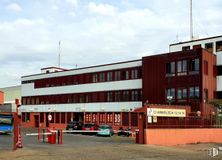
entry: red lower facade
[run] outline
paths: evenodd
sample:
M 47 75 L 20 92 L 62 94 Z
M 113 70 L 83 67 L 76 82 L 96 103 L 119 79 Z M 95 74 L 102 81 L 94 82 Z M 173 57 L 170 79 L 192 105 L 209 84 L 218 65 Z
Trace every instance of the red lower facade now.
M 81 121 L 84 123 L 94 123 L 98 125 L 105 124 L 111 125 L 112 126 L 114 130 L 118 130 L 121 126 L 123 129 L 132 128 L 133 130 L 138 127 L 138 112 L 86 112 L 55 112 L 49 114 L 52 115 L 52 119 L 50 122 L 48 119 L 49 112 L 46 113 L 42 112 L 41 113 L 37 112 L 27 113 L 23 112 L 22 115 L 22 126 L 26 128 L 33 127 L 48 128 L 46 127 L 60 129 L 65 129 L 67 125 L 68 122 L 73 121 Z

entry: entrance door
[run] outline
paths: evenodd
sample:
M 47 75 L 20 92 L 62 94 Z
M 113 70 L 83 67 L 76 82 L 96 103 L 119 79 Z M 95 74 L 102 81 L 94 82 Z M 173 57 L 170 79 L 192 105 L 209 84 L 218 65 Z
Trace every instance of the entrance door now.
M 34 115 L 35 127 L 39 127 L 39 115 Z

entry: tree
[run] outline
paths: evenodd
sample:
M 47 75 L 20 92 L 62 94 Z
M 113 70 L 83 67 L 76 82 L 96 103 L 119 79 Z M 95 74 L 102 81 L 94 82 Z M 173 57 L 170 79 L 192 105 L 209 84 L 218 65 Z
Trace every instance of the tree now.
M 216 113 L 216 124 L 218 127 L 222 127 L 222 99 L 214 99 L 210 101 L 209 104 L 213 105 L 215 107 Z

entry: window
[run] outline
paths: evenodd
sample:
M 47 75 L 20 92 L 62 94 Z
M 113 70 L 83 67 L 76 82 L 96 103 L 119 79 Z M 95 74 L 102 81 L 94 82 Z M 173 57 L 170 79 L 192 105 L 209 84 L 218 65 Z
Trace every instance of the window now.
M 61 123 L 63 123 L 64 125 L 65 121 L 65 112 L 61 112 Z
M 84 103 L 84 95 L 80 95 L 79 100 L 80 103 Z
M 177 99 L 179 100 L 188 98 L 187 97 L 187 89 L 185 88 L 181 88 L 177 90 Z
M 183 61 L 178 61 L 177 64 L 177 75 L 186 75 L 187 73 L 187 61 L 185 60 L 181 60 Z
M 169 97 L 172 97 L 172 99 L 175 99 L 175 88 L 168 88 L 166 91 L 166 99 L 169 99 Z
M 175 62 L 170 62 L 166 64 L 166 76 L 175 76 Z
M 112 123 L 113 121 L 113 117 L 112 113 L 107 113 L 107 121 L 105 122 L 109 123 Z
M 189 98 L 199 98 L 199 87 L 195 86 L 197 87 L 190 87 L 189 90 Z
M 112 102 L 112 92 L 108 92 L 107 95 L 107 102 Z
M 60 112 L 56 112 L 55 115 L 56 113 L 56 123 L 60 123 Z
M 186 51 L 190 50 L 190 46 L 184 46 L 183 48 L 182 46 L 182 51 Z
M 107 72 L 107 81 L 112 81 L 112 72 Z
M 191 60 L 189 65 L 190 73 L 191 74 L 198 74 L 199 72 L 199 59 L 195 59 Z
M 97 113 L 92 113 L 92 122 L 95 123 L 97 122 Z
M 100 82 L 104 82 L 105 80 L 105 73 L 100 73 L 99 76 L 100 74 L 100 79 L 99 77 Z
M 129 101 L 129 91 L 124 91 L 123 94 L 123 101 Z
M 114 116 L 114 125 L 118 125 L 116 126 L 120 125 L 121 120 L 120 117 L 120 113 L 115 113 Z
M 93 83 L 99 82 L 98 81 L 98 75 L 97 74 L 93 74 Z
M 129 71 L 122 71 L 122 76 L 124 80 L 130 79 L 129 78 Z
M 91 95 L 86 95 L 85 100 L 86 103 L 88 103 L 92 101 L 91 99 Z
M 133 79 L 137 79 L 138 77 L 138 70 L 136 69 L 132 69 L 131 72 L 131 78 Z
M 44 123 L 44 113 L 42 111 L 40 114 L 40 123 Z
M 120 71 L 115 71 L 115 80 L 120 80 Z
M 208 89 L 204 89 L 204 101 L 207 102 L 208 102 Z
M 207 75 L 208 75 L 208 61 L 204 60 L 204 74 Z
M 30 113 L 27 112 L 26 115 L 26 122 L 30 122 Z
M 217 43 L 216 41 L 216 52 L 222 51 L 222 41 L 218 41 Z
M 209 52 L 213 52 L 213 43 L 206 43 L 205 45 L 205 49 L 209 51 Z
M 115 102 L 120 102 L 121 100 L 121 93 L 122 92 L 118 91 L 116 92 L 115 93 Z
M 139 100 L 138 97 L 138 91 L 136 90 L 134 91 L 132 91 L 131 94 L 131 100 L 134 101 L 138 101 Z

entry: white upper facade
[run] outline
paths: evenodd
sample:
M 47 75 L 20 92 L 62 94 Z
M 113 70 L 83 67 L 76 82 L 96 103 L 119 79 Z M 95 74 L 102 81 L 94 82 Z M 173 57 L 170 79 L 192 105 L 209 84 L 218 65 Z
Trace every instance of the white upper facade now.
M 222 65 L 222 36 L 215 36 L 217 37 L 212 37 L 201 39 L 191 41 L 183 42 L 172 44 L 170 44 L 169 48 L 169 52 L 173 52 L 182 51 L 183 49 L 183 47 L 187 47 L 190 46 L 190 49 L 193 49 L 195 45 L 201 45 L 201 48 L 206 48 L 207 46 L 205 45 L 212 43 L 213 47 L 212 48 L 212 52 L 217 55 L 217 65 Z
M 102 72 L 108 71 L 125 69 L 129 68 L 140 67 L 142 66 L 142 60 L 137 60 L 133 61 L 112 64 L 90 67 L 77 69 L 58 72 L 39 74 L 27 76 L 22 77 L 22 81 L 28 81 L 28 83 L 22 83 L 22 97 L 36 96 L 49 95 L 59 95 L 73 93 L 71 94 L 80 93 L 97 92 L 125 90 L 142 89 L 142 79 L 133 79 L 113 81 L 108 81 L 95 83 L 77 84 L 61 86 L 55 86 L 40 88 L 35 88 L 35 84 L 34 80 L 66 76 L 83 74 L 90 73 Z M 135 108 L 143 106 L 141 101 L 128 101 L 126 102 L 102 102 L 86 103 L 54 104 L 22 105 L 20 110 L 23 112 L 48 112 L 49 108 L 57 112 L 80 112 L 84 111 L 88 112 L 109 111 L 116 112 L 125 111 L 129 111 Z

